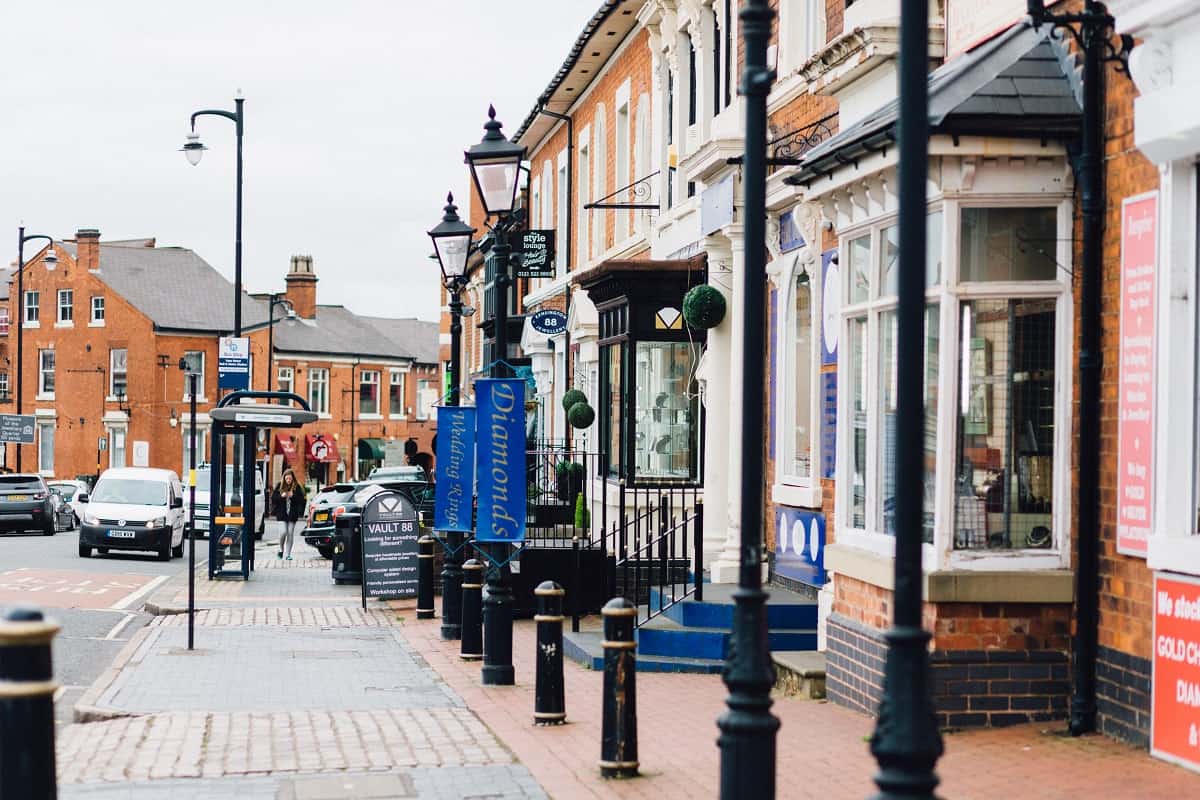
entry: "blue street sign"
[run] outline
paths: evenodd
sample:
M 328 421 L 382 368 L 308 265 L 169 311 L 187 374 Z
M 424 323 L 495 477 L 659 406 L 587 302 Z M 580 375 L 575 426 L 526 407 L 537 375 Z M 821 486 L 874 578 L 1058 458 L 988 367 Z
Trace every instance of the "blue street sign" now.
M 472 506 L 475 465 L 476 410 L 472 407 L 454 406 L 439 406 L 437 410 L 437 430 L 439 434 L 437 443 L 434 524 L 435 531 L 472 532 Z
M 521 379 L 480 379 L 475 382 L 477 410 L 478 505 L 476 542 L 522 542 L 525 536 L 526 516 L 525 412 L 524 408 L 525 386 Z
M 219 341 L 218 362 L 218 388 L 225 389 L 249 389 L 250 379 L 250 351 L 248 338 L 220 337 Z

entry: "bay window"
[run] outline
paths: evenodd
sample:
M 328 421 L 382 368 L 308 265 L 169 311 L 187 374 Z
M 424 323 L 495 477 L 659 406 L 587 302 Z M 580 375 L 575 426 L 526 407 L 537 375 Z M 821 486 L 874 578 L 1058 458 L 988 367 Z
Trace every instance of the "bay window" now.
M 1062 433 L 1069 420 L 1069 382 L 1060 379 L 1069 351 L 1070 282 L 1058 265 L 1070 261 L 1069 205 L 970 205 L 949 199 L 927 216 L 926 298 L 923 339 L 923 542 L 967 564 L 991 557 L 1050 550 L 1056 560 L 1063 545 L 1065 474 Z M 893 217 L 849 230 L 842 240 L 842 344 L 839 442 L 838 515 L 850 541 L 887 552 L 886 537 L 895 536 L 895 475 L 897 360 L 898 229 Z M 942 269 L 943 252 L 955 258 L 953 269 Z

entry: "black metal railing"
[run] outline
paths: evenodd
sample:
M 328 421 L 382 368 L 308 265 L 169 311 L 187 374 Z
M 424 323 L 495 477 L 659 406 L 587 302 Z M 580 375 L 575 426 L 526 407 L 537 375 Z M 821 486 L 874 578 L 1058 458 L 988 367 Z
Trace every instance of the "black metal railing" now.
M 561 546 L 574 545 L 586 548 L 604 545 L 603 538 L 597 533 L 604 529 L 599 523 L 605 519 L 604 509 L 607 499 L 607 482 L 595 478 L 603 461 L 601 454 L 573 448 L 568 441 L 533 441 L 533 448 L 526 451 L 528 477 L 526 543 L 531 546 Z
M 688 598 L 703 600 L 703 502 L 696 502 L 689 506 L 674 506 L 670 497 L 664 494 L 657 504 L 653 502 L 621 517 L 614 525 L 613 532 L 617 542 L 615 576 L 619 584 L 618 593 L 637 606 L 636 623 L 640 626 Z
M 653 211 L 659 209 L 659 204 L 654 195 L 655 183 L 651 180 L 659 175 L 659 171 L 656 170 L 600 199 L 584 205 L 585 210 L 608 209 Z
M 832 137 L 836 131 L 838 114 L 836 112 L 809 124 L 792 130 L 770 140 L 767 145 L 769 171 L 773 172 L 781 167 L 798 165 L 806 153 L 822 142 Z

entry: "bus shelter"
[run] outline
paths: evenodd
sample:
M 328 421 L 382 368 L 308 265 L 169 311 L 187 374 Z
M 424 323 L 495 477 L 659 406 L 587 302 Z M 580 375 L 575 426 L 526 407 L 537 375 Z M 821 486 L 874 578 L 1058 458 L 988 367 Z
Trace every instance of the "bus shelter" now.
M 212 412 L 210 500 L 212 527 L 209 538 L 209 579 L 236 578 L 247 580 L 253 567 L 255 503 L 254 481 L 256 437 L 259 428 L 297 428 L 318 419 L 305 400 L 294 393 L 267 391 L 236 391 L 222 398 Z M 241 464 L 234 464 L 231 479 L 234 483 L 227 501 L 225 484 L 226 465 L 240 450 Z M 230 555 L 238 559 L 238 568 L 227 568 L 227 547 Z M 243 404 L 243 399 L 257 402 Z M 264 492 L 264 503 L 270 496 Z M 240 448 L 229 443 L 240 443 Z

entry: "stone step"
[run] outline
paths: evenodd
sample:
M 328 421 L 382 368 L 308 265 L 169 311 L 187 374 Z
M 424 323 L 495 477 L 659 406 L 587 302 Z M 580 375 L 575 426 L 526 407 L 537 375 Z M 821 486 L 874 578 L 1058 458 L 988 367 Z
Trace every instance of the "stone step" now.
M 733 584 L 709 584 L 703 584 L 703 602 L 691 598 L 675 604 L 664 613 L 681 626 L 732 629 L 735 605 L 732 596 Z M 816 600 L 778 587 L 770 586 L 765 588 L 768 594 L 767 609 L 768 627 L 772 629 L 816 629 L 818 612 Z M 649 600 L 651 606 L 656 608 L 670 601 L 672 596 L 672 586 L 661 589 L 655 588 L 651 590 Z M 691 586 L 675 585 L 673 597 L 682 596 Z
M 640 655 L 687 658 L 724 659 L 731 634 L 731 627 L 712 627 L 684 626 L 663 614 L 641 625 L 637 630 L 638 650 Z M 816 629 L 773 628 L 768 631 L 768 643 L 771 650 L 815 650 L 817 641 Z
M 811 699 L 825 699 L 825 672 L 826 660 L 824 652 L 809 651 L 772 651 L 771 656 L 776 668 L 776 677 L 775 690 L 784 696 Z

